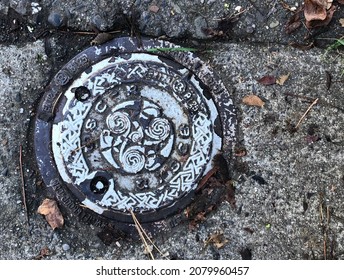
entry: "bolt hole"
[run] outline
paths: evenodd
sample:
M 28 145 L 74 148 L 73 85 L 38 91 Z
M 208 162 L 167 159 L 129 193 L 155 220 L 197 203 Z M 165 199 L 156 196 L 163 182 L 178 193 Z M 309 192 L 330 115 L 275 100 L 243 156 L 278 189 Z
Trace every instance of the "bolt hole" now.
M 91 180 L 90 187 L 92 192 L 96 194 L 103 194 L 107 191 L 109 187 L 109 183 L 107 179 L 104 177 L 100 176 L 96 176 Z
M 149 187 L 149 180 L 147 179 L 141 179 L 143 180 L 139 180 L 135 183 L 137 184 L 137 188 L 142 191 L 142 190 L 150 188 Z
M 91 95 L 90 91 L 87 87 L 83 86 L 82 86 L 72 89 L 75 91 L 73 91 L 75 95 L 75 97 L 77 100 L 82 102 L 87 100 Z

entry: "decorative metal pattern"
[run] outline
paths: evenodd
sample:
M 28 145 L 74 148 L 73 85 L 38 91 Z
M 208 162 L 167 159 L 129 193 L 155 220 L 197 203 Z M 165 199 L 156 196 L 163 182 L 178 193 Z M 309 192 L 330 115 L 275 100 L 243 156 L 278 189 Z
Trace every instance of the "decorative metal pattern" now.
M 152 53 L 149 49 L 158 45 L 163 46 L 166 42 L 149 40 L 143 41 L 146 47 L 141 48 L 130 38 L 120 38 L 102 46 L 93 47 L 80 54 L 58 73 L 42 100 L 36 124 L 36 136 L 35 140 L 37 161 L 46 184 L 55 188 L 66 187 L 79 202 L 95 213 L 116 222 L 130 222 L 129 210 L 133 210 L 143 222 L 155 222 L 174 213 L 189 202 L 199 181 L 211 167 L 212 158 L 223 148 L 221 118 L 212 96 L 213 92 L 206 82 L 212 72 L 199 59 L 191 65 L 182 65 L 180 59 Z M 226 96 L 223 101 L 230 102 L 222 116 L 229 115 L 232 127 L 234 116 L 231 99 L 222 84 L 216 83 L 216 94 Z M 191 53 L 184 53 L 191 59 L 195 59 Z M 196 66 L 204 70 L 193 70 Z M 49 136 L 40 137 L 48 132 Z

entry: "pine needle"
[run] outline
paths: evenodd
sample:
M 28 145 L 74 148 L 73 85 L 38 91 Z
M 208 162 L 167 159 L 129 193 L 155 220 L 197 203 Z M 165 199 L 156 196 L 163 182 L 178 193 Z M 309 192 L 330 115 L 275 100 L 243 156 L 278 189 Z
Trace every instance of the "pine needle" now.
M 177 47 L 165 47 L 161 48 L 151 48 L 146 50 L 146 51 L 151 52 L 160 52 L 171 51 L 182 52 L 197 51 L 197 49 L 195 48 L 178 47 Z
M 316 105 L 319 99 L 320 98 L 316 98 L 313 102 L 308 108 L 305 113 L 304 113 L 295 127 L 296 130 L 300 125 L 303 120 L 312 108 L 315 104 Z
M 22 151 L 22 145 L 20 145 L 19 156 L 20 172 L 21 176 L 22 188 L 22 194 L 23 204 L 25 212 L 25 216 L 27 224 L 27 228 L 28 234 L 30 233 L 29 230 L 29 223 L 28 210 L 26 200 L 25 188 L 25 184 L 23 168 Z
M 133 211 L 130 208 L 130 212 L 134 221 L 135 225 L 136 228 L 140 236 L 141 240 L 142 240 L 147 251 L 150 255 L 153 260 L 154 260 L 154 256 L 152 254 L 148 244 L 147 241 L 148 240 L 151 245 L 160 253 L 163 258 L 164 256 L 164 255 L 161 251 L 154 243 L 148 235 L 136 217 Z
M 143 232 L 140 227 L 135 215 L 134 214 L 132 210 L 130 208 L 130 212 L 134 221 L 135 225 L 136 228 L 138 232 L 143 243 L 146 250 L 149 254 L 152 260 L 154 260 L 154 257 L 144 236 L 143 233 Z

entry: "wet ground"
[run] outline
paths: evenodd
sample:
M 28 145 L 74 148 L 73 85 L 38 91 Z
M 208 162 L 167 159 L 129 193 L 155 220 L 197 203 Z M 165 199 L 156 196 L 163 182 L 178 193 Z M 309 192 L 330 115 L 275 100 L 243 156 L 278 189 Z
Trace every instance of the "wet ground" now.
M 309 30 L 305 27 L 303 14 L 300 10 L 300 26 L 291 32 L 285 32 L 294 10 L 302 7 L 302 1 L 196 1 L 114 1 L 112 6 L 106 1 L 52 1 L 1 0 L 0 7 L 0 140 L 0 236 L 3 241 L 0 246 L 0 259 L 148 259 L 141 241 L 123 237 L 112 228 L 101 229 L 80 221 L 64 210 L 65 224 L 61 229 L 52 230 L 42 215 L 37 214 L 37 208 L 46 196 L 44 184 L 40 178 L 32 156 L 32 125 L 36 112 L 36 106 L 48 82 L 66 62 L 93 42 L 97 44 L 114 36 L 152 36 L 197 49 L 196 54 L 214 68 L 232 95 L 238 110 L 238 135 L 233 151 L 224 151 L 233 154 L 227 172 L 219 172 L 209 180 L 190 212 L 189 219 L 174 227 L 170 233 L 153 237 L 156 244 L 169 259 L 344 259 L 343 213 L 344 194 L 343 153 L 343 53 L 341 49 L 328 50 L 344 33 L 340 19 L 344 18 L 343 6 L 334 1 L 337 8 L 330 24 Z M 258 97 L 264 106 L 245 105 L 243 98 L 250 95 Z M 268 82 L 266 76 L 280 78 L 284 75 L 289 75 L 284 83 Z M 27 212 L 23 204 L 23 184 L 25 188 Z M 96 35 L 106 31 L 105 39 Z M 163 258 L 155 251 L 155 258 Z

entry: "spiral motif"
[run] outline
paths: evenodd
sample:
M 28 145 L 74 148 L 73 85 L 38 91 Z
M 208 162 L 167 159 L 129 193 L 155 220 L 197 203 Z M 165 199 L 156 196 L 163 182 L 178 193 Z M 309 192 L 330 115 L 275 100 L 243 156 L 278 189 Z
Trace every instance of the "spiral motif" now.
M 123 112 L 118 111 L 109 115 L 107 119 L 107 123 L 108 127 L 113 133 L 118 134 L 122 134 L 129 131 L 131 126 L 131 122 L 128 115 L 127 114 Z
M 131 133 L 128 137 L 135 143 L 139 143 L 143 138 L 144 137 L 142 129 L 139 129 Z
M 142 151 L 140 150 L 143 149 L 139 146 L 133 146 L 124 151 L 125 152 L 121 155 L 120 160 L 123 168 L 126 172 L 135 174 L 142 170 L 144 168 L 145 164 L 145 157 Z
M 146 134 L 153 139 L 162 141 L 166 139 L 170 134 L 170 132 L 171 128 L 168 120 L 164 118 L 154 118 L 150 123 L 146 131 Z

